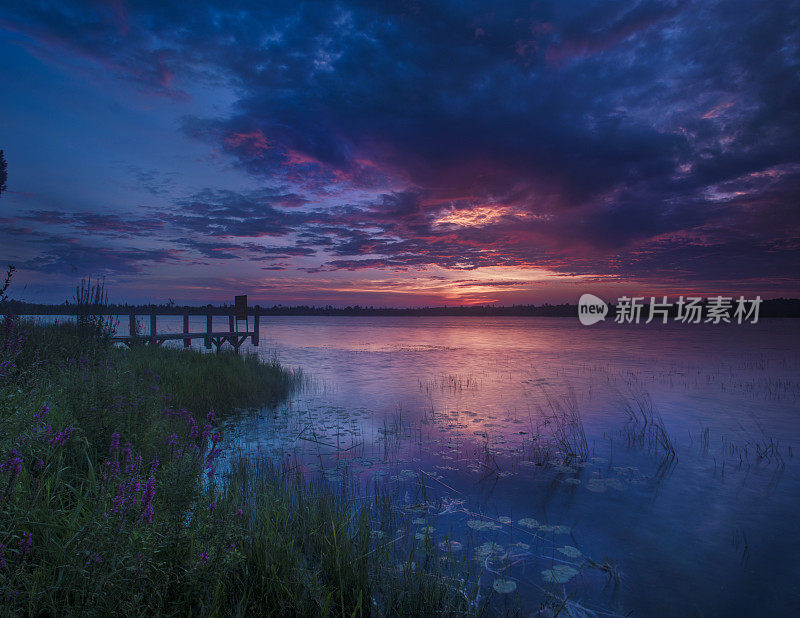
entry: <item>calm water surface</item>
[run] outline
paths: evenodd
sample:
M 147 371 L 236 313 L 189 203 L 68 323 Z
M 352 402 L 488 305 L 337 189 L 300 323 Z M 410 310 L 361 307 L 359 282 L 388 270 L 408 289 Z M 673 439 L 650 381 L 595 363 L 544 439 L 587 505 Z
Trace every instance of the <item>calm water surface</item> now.
M 800 615 L 800 462 L 791 455 L 800 435 L 800 321 L 767 319 L 754 326 L 580 324 L 574 318 L 421 318 L 283 317 L 262 319 L 260 354 L 303 369 L 311 379 L 309 387 L 276 410 L 235 424 L 235 441 L 252 452 L 296 459 L 308 473 L 338 480 L 343 474 L 395 490 L 421 538 L 427 529 L 437 543 L 448 538 L 460 542 L 475 561 L 486 595 L 497 578 L 516 582 L 517 590 L 507 597 L 533 611 L 546 592 L 568 597 L 573 611 L 636 615 L 767 616 Z M 584 458 L 566 458 L 556 439 L 563 412 L 576 415 L 585 434 L 587 451 Z M 624 408 L 651 400 L 655 414 L 648 424 L 632 422 Z M 620 573 L 618 583 L 593 565 L 607 560 Z M 668 454 L 659 435 L 658 414 L 675 455 Z

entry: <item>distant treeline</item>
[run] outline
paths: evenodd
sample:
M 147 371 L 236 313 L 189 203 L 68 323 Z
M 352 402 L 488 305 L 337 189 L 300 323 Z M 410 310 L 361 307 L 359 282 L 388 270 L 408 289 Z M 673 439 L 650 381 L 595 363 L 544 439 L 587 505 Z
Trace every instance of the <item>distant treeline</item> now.
M 452 306 L 406 308 L 389 308 L 357 305 L 344 307 L 299 305 L 295 306 L 274 305 L 270 307 L 250 306 L 249 313 L 265 316 L 452 316 L 481 317 L 528 316 L 555 317 L 576 317 L 578 313 L 577 304 L 543 304 L 502 306 L 490 305 Z M 215 315 L 229 315 L 233 310 L 233 304 L 182 306 L 171 304 L 151 304 L 145 305 L 109 304 L 99 313 L 124 315 L 133 311 L 138 314 L 157 313 L 161 315 L 206 315 L 210 312 Z M 11 300 L 0 304 L 0 313 L 10 313 L 18 315 L 69 315 L 75 313 L 75 304 L 67 301 L 60 305 L 33 303 Z M 779 298 L 762 301 L 759 314 L 761 318 L 778 317 L 800 317 L 800 299 L 787 299 Z M 609 318 L 616 314 L 612 305 Z M 647 308 L 646 304 L 641 315 L 646 316 Z M 677 310 L 674 306 L 670 313 L 674 316 Z

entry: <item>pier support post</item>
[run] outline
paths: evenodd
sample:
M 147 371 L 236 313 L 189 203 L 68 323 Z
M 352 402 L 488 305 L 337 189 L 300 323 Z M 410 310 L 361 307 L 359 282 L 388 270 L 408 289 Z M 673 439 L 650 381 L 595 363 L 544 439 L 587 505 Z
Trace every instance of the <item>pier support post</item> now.
M 259 319 L 260 317 L 258 313 L 254 313 L 254 327 L 253 333 L 251 338 L 251 342 L 253 346 L 259 346 Z
M 183 330 L 184 334 L 188 335 L 189 331 L 189 315 L 184 313 L 183 318 Z M 188 349 L 191 345 L 191 340 L 188 336 L 183 339 L 184 347 Z
M 156 314 L 153 310 L 150 315 L 150 330 L 151 342 L 150 340 L 151 345 L 157 345 L 156 336 L 157 329 L 156 326 Z
M 205 342 L 205 347 L 210 350 L 212 346 L 211 334 L 212 330 L 212 325 L 213 317 L 210 311 L 207 314 L 207 326 Z
M 136 318 L 135 314 L 132 309 L 129 314 L 129 335 L 132 341 L 136 336 Z
M 229 331 L 234 333 L 235 329 L 235 322 L 233 314 L 229 315 Z

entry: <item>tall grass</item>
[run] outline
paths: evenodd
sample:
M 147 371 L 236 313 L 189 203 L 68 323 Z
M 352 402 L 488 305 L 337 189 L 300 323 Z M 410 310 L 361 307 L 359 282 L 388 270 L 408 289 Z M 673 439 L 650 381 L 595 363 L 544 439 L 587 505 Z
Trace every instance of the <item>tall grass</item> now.
M 106 340 L 113 335 L 118 325 L 118 320 L 115 316 L 105 315 L 103 311 L 108 306 L 108 295 L 105 289 L 105 284 L 104 280 L 92 282 L 91 277 L 81 280 L 75 291 L 74 301 L 77 325 L 83 337 L 101 340 Z
M 391 539 L 396 513 L 380 495 L 372 500 L 354 500 L 349 488 L 307 483 L 292 469 L 258 461 L 240 461 L 223 475 L 217 471 L 221 440 L 219 420 L 237 408 L 279 401 L 303 376 L 251 356 L 203 354 L 197 351 L 138 346 L 131 350 L 113 347 L 102 337 L 86 336 L 86 325 L 71 323 L 44 325 L 6 317 L 0 330 L 0 502 L 0 614 L 7 615 L 375 615 L 461 615 L 471 608 L 462 578 L 446 576 L 435 548 L 416 558 L 412 544 Z M 372 532 L 381 526 L 386 533 L 382 540 Z

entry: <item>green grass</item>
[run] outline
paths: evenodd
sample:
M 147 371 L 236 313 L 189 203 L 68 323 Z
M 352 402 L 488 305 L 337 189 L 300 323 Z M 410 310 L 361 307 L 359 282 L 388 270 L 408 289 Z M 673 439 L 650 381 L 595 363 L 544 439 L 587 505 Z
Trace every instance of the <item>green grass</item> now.
M 85 330 L 70 324 L 46 325 L 6 320 L 0 327 L 0 612 L 4 615 L 356 615 L 464 615 L 475 592 L 467 586 L 464 565 L 448 563 L 433 549 L 391 539 L 398 529 L 398 513 L 386 496 L 355 500 L 354 486 L 310 483 L 290 469 L 272 462 L 239 460 L 224 477 L 216 471 L 219 448 L 218 420 L 237 409 L 276 403 L 303 379 L 301 375 L 252 356 L 206 354 L 191 350 L 139 347 L 129 350 L 111 346 L 103 336 L 86 336 Z M 378 541 L 375 529 L 387 531 Z

